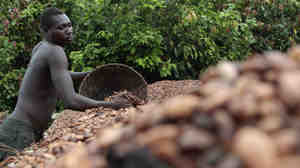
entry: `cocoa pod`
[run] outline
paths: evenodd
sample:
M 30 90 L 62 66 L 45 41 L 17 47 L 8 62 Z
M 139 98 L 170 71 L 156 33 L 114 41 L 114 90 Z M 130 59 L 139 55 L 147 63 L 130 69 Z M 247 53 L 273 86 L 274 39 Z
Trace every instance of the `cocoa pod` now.
M 273 115 L 265 117 L 257 123 L 257 127 L 261 129 L 265 132 L 269 134 L 271 134 L 277 131 L 278 131 L 286 125 L 286 123 L 283 117 L 279 115 Z
M 288 58 L 287 55 L 281 52 L 277 51 L 269 51 L 264 53 L 264 58 L 265 56 L 266 60 L 270 65 L 272 69 L 280 71 L 286 71 L 293 70 L 297 68 L 298 68 L 298 66 L 296 62 L 291 59 Z
M 97 134 L 97 142 L 94 143 L 96 144 L 93 144 L 94 147 L 99 149 L 100 148 L 104 148 L 109 146 L 119 141 L 124 133 L 123 133 L 122 129 L 116 128 L 105 128 L 107 129 L 100 130 Z
M 199 106 L 200 99 L 198 97 L 190 95 L 181 95 L 172 98 L 162 103 L 161 108 L 160 106 L 163 115 L 167 118 L 172 119 L 181 119 L 186 118 L 191 116 L 192 114 Z
M 246 94 L 239 97 L 235 97 L 229 102 L 228 107 L 229 110 L 231 114 L 232 114 L 236 117 L 241 120 L 248 120 L 257 116 L 260 115 L 257 104 L 257 100 L 254 94 Z
M 270 99 L 258 102 L 257 107 L 258 105 L 258 110 L 262 116 L 275 116 L 283 114 L 285 114 L 287 110 L 283 103 L 280 100 L 272 98 L 273 99 Z
M 227 81 L 233 81 L 238 78 L 239 73 L 237 65 L 231 62 L 222 62 L 218 64 L 216 68 L 220 75 L 220 78 Z
M 211 134 L 207 131 L 203 129 L 198 129 L 191 127 L 186 127 L 188 128 L 184 128 L 183 133 L 179 138 L 178 141 L 179 145 L 183 151 L 202 151 L 213 146 L 216 142 L 216 138 Z
M 166 139 L 163 140 L 154 142 L 155 143 L 152 143 L 148 146 L 154 155 L 161 159 L 166 161 L 170 163 L 174 163 L 178 158 L 179 151 L 178 146 L 175 141 L 170 140 Z
M 279 95 L 283 101 L 284 102 L 288 105 L 291 106 L 295 106 L 300 103 L 300 75 L 299 77 L 300 70 L 296 70 L 298 71 L 289 71 L 281 73 L 279 77 Z
M 213 110 L 225 105 L 228 101 L 230 101 L 233 95 L 232 94 L 232 90 L 229 88 L 225 88 L 223 89 L 218 91 L 217 94 L 212 94 L 214 95 L 209 96 L 205 99 L 202 99 L 198 104 L 198 108 L 203 112 L 212 112 Z
M 218 164 L 217 168 L 243 168 L 244 166 L 243 167 L 243 163 L 237 156 L 231 155 L 227 155 L 220 164 Z
M 299 156 L 288 156 L 286 157 L 282 157 L 279 162 L 278 166 L 275 168 L 298 168 L 300 164 L 300 161 Z
M 224 145 L 228 145 L 230 144 L 235 131 L 235 124 L 231 116 L 225 111 L 219 111 L 215 113 L 214 118 L 216 122 L 216 124 L 218 136 L 220 139 L 224 144 Z
M 269 168 L 277 166 L 278 162 L 278 158 L 276 154 L 276 146 L 273 142 L 271 138 L 261 131 L 257 130 L 259 129 L 249 127 L 245 127 L 238 131 L 235 137 L 234 136 L 233 149 L 234 153 L 236 154 L 244 161 L 248 168 Z
M 88 153 L 85 147 L 82 145 L 83 146 L 78 146 L 72 151 L 72 155 L 66 155 L 65 157 L 61 158 L 57 161 L 56 160 L 56 164 L 50 164 L 46 167 L 49 168 L 88 168 L 92 168 L 96 166 L 94 161 L 90 158 L 88 157 Z M 106 167 L 106 163 L 105 160 L 98 157 L 97 162 L 97 166 L 102 168 Z
M 240 70 L 241 70 L 241 73 L 253 72 L 256 73 L 261 73 L 269 69 L 270 69 L 270 65 L 269 64 L 262 55 L 257 55 L 259 54 L 255 55 L 247 60 L 247 61 L 242 63 Z
M 174 125 L 164 125 L 160 126 L 157 126 L 137 135 L 136 137 L 137 143 L 143 146 L 147 145 L 151 145 L 152 143 L 156 143 L 163 140 L 170 140 L 170 141 L 174 140 L 178 137 L 179 133 L 179 128 Z
M 299 138 L 300 138 L 298 131 L 297 131 L 293 129 L 284 129 L 273 135 L 272 138 L 277 146 L 278 151 L 279 155 L 283 155 L 294 154 L 298 151 L 300 146 L 300 142 Z

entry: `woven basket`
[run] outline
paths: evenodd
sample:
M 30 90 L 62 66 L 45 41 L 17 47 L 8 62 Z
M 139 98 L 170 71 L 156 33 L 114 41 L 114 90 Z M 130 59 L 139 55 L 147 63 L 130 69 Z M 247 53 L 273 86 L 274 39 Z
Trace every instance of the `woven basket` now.
M 142 75 L 141 75 L 132 68 L 126 65 L 122 64 L 106 64 L 101 66 L 100 66 L 86 76 L 81 83 L 79 89 L 79 94 L 94 99 L 99 100 L 103 100 L 107 97 L 112 95 L 115 92 L 126 90 L 131 92 L 142 100 L 146 100 L 147 96 L 147 84 Z

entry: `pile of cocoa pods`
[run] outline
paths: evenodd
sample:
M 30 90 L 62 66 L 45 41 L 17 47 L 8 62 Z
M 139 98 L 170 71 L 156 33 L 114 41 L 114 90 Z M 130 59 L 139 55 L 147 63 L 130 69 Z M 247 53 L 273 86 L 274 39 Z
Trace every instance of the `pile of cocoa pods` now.
M 97 140 L 78 152 L 78 157 L 73 156 L 72 160 L 82 164 L 81 166 L 87 168 L 95 167 L 108 168 L 136 168 L 140 167 L 173 168 L 296 168 L 300 163 L 300 61 L 300 47 L 296 46 L 288 50 L 287 54 L 275 51 L 257 54 L 240 63 L 224 62 L 210 68 L 199 77 L 203 85 L 186 95 L 177 96 L 169 99 L 159 104 L 148 104 L 132 109 L 128 119 L 130 123 L 125 127 L 104 129 L 99 132 Z M 69 155 L 55 166 L 62 167 L 67 167 Z

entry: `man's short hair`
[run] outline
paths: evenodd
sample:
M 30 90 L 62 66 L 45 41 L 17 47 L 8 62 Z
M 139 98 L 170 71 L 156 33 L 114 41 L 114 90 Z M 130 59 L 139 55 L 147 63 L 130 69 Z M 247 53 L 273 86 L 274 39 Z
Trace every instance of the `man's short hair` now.
M 50 8 L 46 8 L 42 14 L 40 18 L 40 26 L 44 31 L 48 31 L 54 23 L 54 20 L 51 18 L 54 16 L 64 14 L 60 9 L 53 7 L 48 7 Z

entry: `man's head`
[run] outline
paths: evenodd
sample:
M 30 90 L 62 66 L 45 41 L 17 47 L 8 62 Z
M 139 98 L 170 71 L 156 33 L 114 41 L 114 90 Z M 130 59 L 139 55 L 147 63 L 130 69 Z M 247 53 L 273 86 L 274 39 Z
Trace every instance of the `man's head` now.
M 72 41 L 72 32 L 73 34 L 72 25 L 70 19 L 60 10 L 56 8 L 50 7 L 52 8 L 46 8 L 43 13 L 40 19 L 40 24 L 41 30 L 45 33 L 46 37 L 47 40 L 56 44 L 63 45 Z
M 54 21 L 53 17 L 59 15 L 63 15 L 64 13 L 60 10 L 56 8 L 52 7 L 50 8 L 46 8 L 42 14 L 40 18 L 40 25 L 43 30 L 43 31 L 47 32 L 51 27 L 52 26 L 55 24 L 55 19 Z

